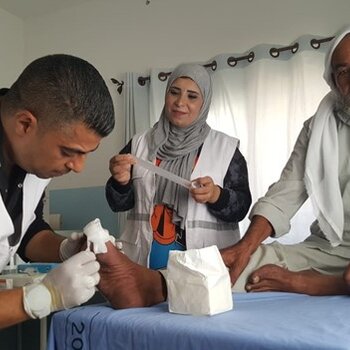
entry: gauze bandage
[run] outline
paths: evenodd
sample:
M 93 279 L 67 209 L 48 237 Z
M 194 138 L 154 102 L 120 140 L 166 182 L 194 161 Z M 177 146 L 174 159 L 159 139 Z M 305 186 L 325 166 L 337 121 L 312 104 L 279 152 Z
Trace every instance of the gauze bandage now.
M 135 156 L 134 157 L 134 158 L 136 162 L 135 166 L 140 166 L 145 168 L 160 176 L 161 176 L 175 183 L 188 189 L 192 188 L 193 187 L 192 182 L 188 180 L 183 178 L 155 165 L 148 161 L 146 161 Z
M 84 233 L 87 237 L 87 250 L 93 250 L 95 254 L 103 253 L 107 252 L 106 242 L 111 241 L 115 246 L 115 240 L 113 236 L 110 236 L 108 230 L 104 229 L 101 224 L 99 219 L 97 218 L 92 221 L 85 226 L 83 230 Z

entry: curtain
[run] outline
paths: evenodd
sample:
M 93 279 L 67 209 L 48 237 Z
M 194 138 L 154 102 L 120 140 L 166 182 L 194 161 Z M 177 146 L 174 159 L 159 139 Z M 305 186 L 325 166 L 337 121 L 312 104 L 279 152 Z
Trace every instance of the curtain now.
M 212 104 L 207 123 L 213 128 L 240 139 L 240 149 L 247 161 L 253 203 L 266 192 L 270 184 L 277 181 L 284 166 L 288 159 L 304 121 L 313 115 L 321 99 L 330 89 L 323 79 L 324 57 L 329 42 L 325 42 L 316 49 L 310 45 L 311 39 L 319 39 L 315 36 L 305 35 L 294 42 L 291 49 L 283 50 L 281 45 L 273 45 L 261 44 L 242 54 L 221 54 L 205 62 L 196 62 L 207 66 L 215 62 L 214 69 L 207 67 L 213 82 L 213 93 Z M 166 83 L 158 78 L 160 72 L 170 73 L 172 68 L 167 69 L 152 69 L 146 85 L 138 92 L 149 98 L 145 106 L 149 111 L 149 127 L 155 123 L 160 115 L 163 106 Z M 310 203 L 306 202 L 303 207 L 293 219 L 291 234 L 278 239 L 284 243 L 294 243 L 304 239 L 309 233 L 308 227 L 314 219 Z M 243 234 L 249 223 L 248 217 L 240 225 Z M 270 48 L 281 49 L 278 54 L 271 56 Z M 297 42 L 297 48 L 293 46 Z
M 127 90 L 124 96 L 125 114 L 125 125 L 124 142 L 127 143 L 131 139 L 133 135 L 149 128 L 151 124 L 149 112 L 149 90 L 148 85 L 144 87 L 138 83 L 138 74 L 132 73 L 126 73 L 125 81 Z
M 128 72 L 125 76 L 125 82 L 126 90 L 124 96 L 124 138 L 123 143 L 127 144 L 133 135 L 149 128 L 151 124 L 149 110 L 149 89 L 147 85 L 145 86 L 139 84 L 138 81 L 139 74 Z M 119 212 L 117 215 L 117 235 L 120 235 L 124 228 L 126 220 L 127 212 Z

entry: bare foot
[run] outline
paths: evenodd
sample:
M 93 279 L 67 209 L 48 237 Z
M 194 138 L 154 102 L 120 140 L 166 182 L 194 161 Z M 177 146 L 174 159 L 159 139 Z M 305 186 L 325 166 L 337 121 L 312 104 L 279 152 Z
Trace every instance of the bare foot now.
M 252 273 L 249 277 L 246 286 L 246 290 L 249 292 L 276 291 L 292 292 L 313 295 L 336 295 L 349 294 L 349 290 L 342 276 L 329 275 L 325 275 L 313 270 L 306 270 L 297 272 L 293 272 L 276 265 L 269 264 L 261 267 Z M 349 272 L 349 282 L 350 280 L 350 270 Z
M 111 304 L 115 308 L 120 308 L 141 307 L 150 306 L 166 300 L 166 285 L 163 276 L 157 271 L 146 268 L 131 261 L 128 257 L 113 246 L 111 242 L 107 242 L 107 253 L 97 254 L 97 259 L 101 266 L 99 272 L 101 278 L 98 287 L 100 291 Z

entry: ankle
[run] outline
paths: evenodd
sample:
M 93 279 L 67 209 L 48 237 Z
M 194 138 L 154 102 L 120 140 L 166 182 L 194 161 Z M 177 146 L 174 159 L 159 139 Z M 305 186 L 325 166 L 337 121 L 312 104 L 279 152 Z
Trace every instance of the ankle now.
M 147 270 L 148 273 L 144 273 L 144 281 L 141 292 L 144 296 L 144 306 L 151 306 L 166 301 L 167 297 L 167 290 L 166 281 L 164 277 L 161 272 L 153 270 Z

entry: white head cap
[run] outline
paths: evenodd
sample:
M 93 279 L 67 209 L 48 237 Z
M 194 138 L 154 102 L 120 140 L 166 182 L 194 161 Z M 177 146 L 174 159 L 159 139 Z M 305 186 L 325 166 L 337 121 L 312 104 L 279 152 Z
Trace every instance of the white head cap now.
M 344 37 L 348 34 L 350 34 L 350 26 L 345 26 L 347 27 L 344 27 L 336 33 L 334 39 L 332 39 L 330 48 L 326 55 L 325 60 L 325 69 L 323 77 L 331 88 L 334 91 L 335 87 L 332 77 L 332 67 L 331 62 L 333 53 L 336 48 Z

